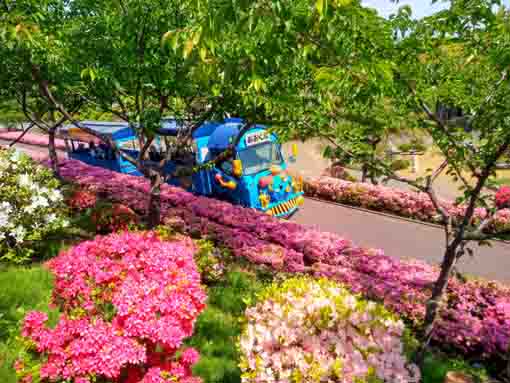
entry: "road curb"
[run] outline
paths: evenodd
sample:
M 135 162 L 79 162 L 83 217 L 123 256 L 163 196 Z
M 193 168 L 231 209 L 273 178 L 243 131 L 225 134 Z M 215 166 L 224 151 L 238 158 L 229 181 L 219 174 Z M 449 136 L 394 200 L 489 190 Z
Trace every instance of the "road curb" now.
M 304 198 L 327 204 L 338 206 L 349 209 L 366 213 L 377 215 L 391 219 L 398 220 L 439 229 L 443 229 L 442 225 L 417 220 L 409 218 L 403 217 L 393 214 L 368 209 L 344 204 L 332 201 L 308 196 Z M 509 245 L 510 245 L 510 241 L 495 239 L 492 241 L 495 241 Z

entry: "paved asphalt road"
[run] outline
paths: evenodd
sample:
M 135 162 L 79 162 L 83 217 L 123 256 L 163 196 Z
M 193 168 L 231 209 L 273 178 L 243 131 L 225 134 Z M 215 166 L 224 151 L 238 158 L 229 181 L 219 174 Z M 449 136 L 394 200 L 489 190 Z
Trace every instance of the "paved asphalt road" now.
M 409 258 L 420 259 L 432 264 L 437 264 L 441 261 L 444 242 L 443 231 L 439 228 L 381 215 L 366 212 L 328 203 L 307 199 L 301 210 L 291 220 L 303 224 L 314 225 L 325 231 L 333 232 L 351 240 L 356 244 L 364 247 L 379 248 L 384 250 L 385 254 L 404 259 Z M 476 244 L 472 245 L 476 256 L 462 259 L 459 264 L 459 269 L 465 273 L 506 282 L 510 282 L 510 245 L 502 242 L 494 242 L 492 248 L 480 247 Z
M 386 254 L 404 259 L 409 258 L 421 259 L 435 265 L 441 261 L 444 240 L 442 230 L 432 226 L 413 223 L 395 218 L 365 212 L 307 198 L 305 205 L 297 214 L 293 216 L 292 220 L 299 223 L 316 226 L 322 230 L 336 233 L 351 240 L 356 244 L 365 247 L 379 248 L 384 250 Z M 493 248 L 480 248 L 474 244 L 475 257 L 462 259 L 459 266 L 461 271 L 486 278 L 510 282 L 510 244 L 495 242 Z M 28 145 L 18 144 L 18 148 L 29 153 L 40 152 L 46 152 L 46 149 Z M 9 142 L 0 140 L 0 144 L 4 145 Z

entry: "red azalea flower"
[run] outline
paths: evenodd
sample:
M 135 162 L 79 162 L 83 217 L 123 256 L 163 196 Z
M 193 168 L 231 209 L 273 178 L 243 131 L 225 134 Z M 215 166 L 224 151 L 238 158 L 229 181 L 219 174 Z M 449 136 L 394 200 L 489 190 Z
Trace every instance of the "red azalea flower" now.
M 510 186 L 504 186 L 500 187 L 495 196 L 495 203 L 497 207 L 497 208 L 501 209 L 506 207 L 510 207 Z

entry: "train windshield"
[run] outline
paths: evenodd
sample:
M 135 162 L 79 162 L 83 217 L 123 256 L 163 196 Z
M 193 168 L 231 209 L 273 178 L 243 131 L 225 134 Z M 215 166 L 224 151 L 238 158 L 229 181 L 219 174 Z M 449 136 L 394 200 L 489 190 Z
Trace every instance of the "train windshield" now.
M 279 145 L 272 142 L 267 142 L 243 150 L 239 152 L 239 158 L 242 162 L 243 166 L 243 174 L 248 175 L 252 175 L 268 169 L 273 165 L 280 165 L 282 162 L 282 158 Z

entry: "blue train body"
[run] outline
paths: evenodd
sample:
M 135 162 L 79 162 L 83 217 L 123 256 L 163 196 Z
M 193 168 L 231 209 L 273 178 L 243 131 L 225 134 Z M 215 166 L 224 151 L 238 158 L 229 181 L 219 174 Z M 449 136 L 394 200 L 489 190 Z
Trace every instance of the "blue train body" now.
M 193 158 L 183 161 L 176 160 L 168 163 L 164 171 L 174 173 L 176 169 L 193 167 L 195 171 L 191 177 L 172 177 L 171 183 L 185 188 L 197 194 L 225 200 L 250 208 L 254 208 L 278 217 L 285 217 L 293 214 L 304 201 L 302 179 L 290 176 L 287 172 L 287 163 L 283 155 L 281 147 L 275 134 L 269 132 L 265 126 L 255 125 L 246 130 L 242 119 L 227 119 L 222 122 L 206 122 L 193 132 L 194 149 L 192 154 Z M 121 157 L 115 156 L 113 152 L 102 152 L 101 156 L 94 155 L 89 148 L 81 147 L 77 148 L 74 141 L 87 141 L 87 136 L 67 126 L 63 131 L 68 143 L 68 156 L 89 164 L 132 175 L 140 175 L 136 167 Z M 124 123 L 85 122 L 83 124 L 104 134 L 108 134 L 120 149 L 134 155 L 138 153 L 135 132 Z M 164 119 L 159 134 L 166 136 L 176 136 L 180 128 L 175 120 Z M 213 161 L 228 149 L 232 150 L 232 156 L 222 161 Z M 162 145 L 158 138 L 156 145 Z

